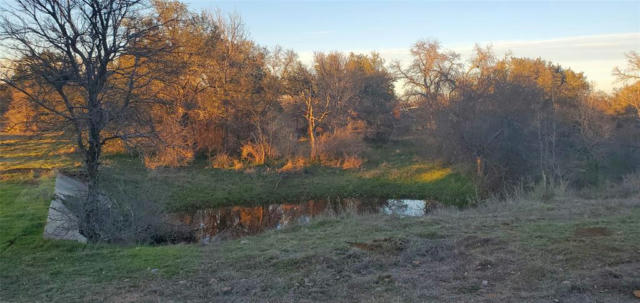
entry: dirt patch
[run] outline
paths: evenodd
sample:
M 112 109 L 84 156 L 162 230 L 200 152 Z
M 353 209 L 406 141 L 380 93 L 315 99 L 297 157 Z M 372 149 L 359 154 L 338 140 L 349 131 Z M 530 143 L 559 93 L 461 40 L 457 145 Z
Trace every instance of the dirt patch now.
M 406 249 L 408 245 L 408 240 L 404 239 L 385 238 L 381 239 L 375 239 L 370 242 L 346 242 L 351 246 L 363 250 L 385 255 L 397 255 Z
M 497 245 L 504 244 L 503 242 L 497 239 L 491 238 L 482 237 L 474 236 L 467 236 L 458 241 L 457 246 L 467 250 L 472 249 L 484 248 Z
M 592 237 L 605 236 L 609 236 L 613 233 L 610 229 L 603 227 L 587 227 L 585 228 L 577 228 L 574 232 L 574 236 L 579 237 Z
M 136 292 L 129 292 L 125 293 L 119 294 L 108 299 L 107 302 L 119 302 L 128 303 L 139 302 L 147 300 L 151 300 L 153 298 L 146 297 L 144 294 Z
M 475 269 L 478 271 L 487 271 L 493 269 L 491 268 L 495 266 L 495 264 L 492 260 L 486 259 L 484 259 L 478 262 L 477 263 Z

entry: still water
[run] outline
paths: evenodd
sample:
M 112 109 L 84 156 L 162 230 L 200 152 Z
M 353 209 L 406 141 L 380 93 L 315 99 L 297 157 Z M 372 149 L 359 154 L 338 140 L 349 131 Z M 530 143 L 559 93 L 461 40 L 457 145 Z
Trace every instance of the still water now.
M 265 206 L 247 207 L 227 207 L 201 210 L 194 213 L 180 215 L 179 220 L 189 226 L 195 233 L 197 239 L 205 241 L 211 240 L 233 238 L 256 234 L 271 229 L 280 229 L 293 223 L 300 224 L 308 223 L 312 217 L 324 215 L 333 216 L 347 213 L 354 214 L 373 214 L 378 213 L 401 216 L 424 216 L 430 209 L 434 202 L 422 200 L 398 199 L 338 199 L 336 200 L 313 200 L 300 203 L 284 204 L 274 204 Z

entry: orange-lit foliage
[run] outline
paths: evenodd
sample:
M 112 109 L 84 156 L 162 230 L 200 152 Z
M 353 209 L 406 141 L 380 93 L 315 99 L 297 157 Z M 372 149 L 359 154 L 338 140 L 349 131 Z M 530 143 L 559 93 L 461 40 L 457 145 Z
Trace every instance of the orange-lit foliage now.
M 69 127 L 62 118 L 52 114 L 51 111 L 45 110 L 32 100 L 48 99 L 49 101 L 45 105 L 53 110 L 64 111 L 64 106 L 59 102 L 59 98 L 52 88 L 42 84 L 35 80 L 23 81 L 22 90 L 12 88 L 8 88 L 8 107 L 2 118 L 5 122 L 3 131 L 14 134 L 34 134 L 38 132 L 47 130 L 56 131 L 64 130 Z M 72 92 L 71 89 L 66 89 L 72 101 L 75 105 L 79 101 L 73 98 L 78 97 L 77 92 Z M 19 66 L 26 63 L 19 61 L 15 63 Z
M 393 92 L 393 78 L 385 68 L 383 62 L 377 54 L 365 55 L 350 54 L 349 56 L 336 52 L 330 53 L 315 53 L 313 68 L 307 68 L 297 62 L 284 79 L 286 95 L 280 98 L 280 105 L 295 119 L 299 121 L 300 135 L 308 145 L 308 156 L 311 161 L 319 160 L 324 161 L 346 155 L 330 151 L 335 149 L 330 138 L 341 132 L 340 137 L 347 129 L 354 130 L 349 124 L 357 124 L 362 125 L 351 138 L 356 140 L 349 143 L 358 147 L 364 138 L 380 141 L 388 140 L 393 125 L 392 110 L 396 102 Z
M 394 73 L 389 72 L 379 54 L 315 53 L 311 66 L 304 66 L 294 52 L 276 48 L 270 51 L 259 46 L 248 38 L 242 22 L 237 16 L 219 13 L 193 13 L 181 2 L 155 0 L 153 12 L 145 22 L 158 24 L 152 35 L 144 38 L 140 44 L 151 49 L 169 47 L 170 51 L 136 58 L 133 53 L 121 56 L 110 66 L 121 70 L 109 79 L 109 89 L 101 98 L 111 101 L 109 109 L 122 107 L 134 94 L 135 107 L 101 129 L 103 136 L 113 137 L 141 127 L 153 135 L 154 142 L 134 136 L 129 141 L 144 152 L 145 164 L 150 167 L 189 165 L 197 156 L 206 157 L 214 168 L 231 169 L 284 162 L 281 172 L 297 171 L 312 163 L 351 169 L 360 167 L 364 161 L 365 141 L 386 142 L 394 129 L 398 135 L 424 139 L 424 148 L 453 162 L 469 164 L 479 179 L 497 184 L 525 179 L 562 180 L 577 171 L 585 171 L 584 163 L 598 163 L 617 149 L 626 158 L 633 157 L 637 132 L 634 128 L 640 115 L 638 71 L 639 56 L 633 52 L 628 55 L 630 68 L 616 69 L 616 75 L 626 82 L 613 96 L 593 92 L 584 74 L 540 59 L 505 57 L 497 58 L 489 47 L 476 46 L 474 55 L 466 62 L 455 52 L 443 49 L 437 41 L 419 41 L 411 47 L 412 60 L 407 65 L 393 64 Z M 24 92 L 14 92 L 4 117 L 10 130 L 17 132 L 35 132 L 44 127 L 63 126 L 59 130 L 68 130 L 72 125 L 46 115 L 29 101 L 26 95 L 49 96 L 49 100 L 58 101 L 49 86 L 39 84 L 38 77 L 24 81 Z M 83 91 L 66 87 L 65 92 L 77 113 L 85 116 Z M 394 92 L 396 82 L 404 87 L 403 99 L 400 103 Z M 134 69 L 137 80 L 129 92 L 130 76 Z M 28 57 L 15 62 L 16 66 L 30 63 Z M 115 143 L 114 151 L 124 151 L 124 146 Z M 54 59 L 60 54 L 44 53 Z M 84 134 L 78 138 L 86 141 L 88 136 Z M 440 176 L 423 176 L 427 179 Z
M 36 105 L 28 101 L 24 94 L 15 91 L 13 94 L 7 110 L 4 115 L 4 119 L 6 123 L 4 131 L 11 134 L 28 134 L 37 131 L 35 123 L 35 117 L 38 113 L 38 109 Z
M 252 165 L 260 165 L 264 164 L 267 158 L 275 158 L 276 154 L 274 149 L 266 142 L 256 143 L 251 142 L 242 146 L 241 151 L 241 155 L 242 159 L 249 161 Z
M 290 173 L 291 172 L 298 172 L 302 170 L 307 164 L 307 160 L 303 157 L 296 157 L 292 159 L 288 159 L 284 166 L 282 166 L 279 170 L 278 168 L 278 172 Z
M 616 91 L 612 99 L 612 109 L 616 112 L 622 114 L 628 113 L 635 114 L 640 118 L 640 80 L 632 84 L 626 85 Z
M 218 153 L 212 158 L 211 162 L 211 166 L 214 168 L 225 169 L 233 168 L 236 160 L 229 156 L 228 154 L 224 153 Z
M 363 140 L 364 136 L 364 122 L 353 122 L 332 132 L 327 132 L 321 135 L 318 139 L 318 153 L 319 159 L 323 162 L 330 163 L 333 161 L 349 158 L 356 158 L 365 151 L 367 147 Z
M 145 166 L 153 169 L 159 167 L 175 167 L 184 166 L 188 164 L 193 158 L 193 152 L 188 149 L 176 147 L 165 147 L 162 152 L 154 153 L 149 153 L 144 156 L 144 160 Z
M 341 165 L 339 166 L 343 169 L 353 169 L 360 168 L 364 161 L 363 159 L 353 155 L 351 156 L 345 156 L 341 161 Z
M 173 62 L 181 68 L 168 81 L 158 82 L 154 91 L 171 106 L 169 111 L 158 108 L 154 112 L 158 126 L 158 135 L 166 144 L 162 148 L 182 149 L 180 156 L 194 156 L 199 153 L 210 155 L 220 152 L 239 155 L 243 145 L 264 144 L 259 142 L 248 142 L 265 118 L 265 112 L 269 110 L 271 98 L 265 88 L 267 77 L 265 70 L 264 54 L 253 42 L 247 39 L 240 19 L 235 16 L 226 17 L 220 13 L 196 15 L 192 13 L 181 3 L 157 1 L 155 6 L 161 21 L 174 19 L 182 20 L 163 30 L 163 35 L 179 49 L 165 58 L 165 62 Z M 263 158 L 260 150 L 255 150 L 251 157 Z M 265 159 L 254 159 L 261 163 Z

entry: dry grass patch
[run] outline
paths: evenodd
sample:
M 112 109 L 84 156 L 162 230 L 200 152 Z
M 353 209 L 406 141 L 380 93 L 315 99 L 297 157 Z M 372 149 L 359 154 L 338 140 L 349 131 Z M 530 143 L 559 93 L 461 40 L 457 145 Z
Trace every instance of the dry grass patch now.
M 47 135 L 35 137 L 33 136 L 9 135 L 4 133 L 0 133 L 0 180 L 28 180 L 50 174 L 51 170 L 64 167 L 80 166 L 80 157 L 75 154 L 75 149 L 73 144 L 59 135 Z
M 361 158 L 356 156 L 345 156 L 341 161 L 341 168 L 344 169 L 356 169 L 361 167 L 364 162 L 365 161 Z
M 375 239 L 369 242 L 346 242 L 351 246 L 363 250 L 385 255 L 396 255 L 398 254 L 407 248 L 408 242 L 406 239 L 386 238 L 381 239 Z
M 243 168 L 244 166 L 242 162 L 237 159 L 233 158 L 227 154 L 225 153 L 219 153 L 215 155 L 211 161 L 211 165 L 213 168 L 224 169 L 228 169 L 239 170 Z
M 577 237 L 594 237 L 609 236 L 613 233 L 612 232 L 611 230 L 605 227 L 587 227 L 583 228 L 577 228 L 573 234 Z
M 283 166 L 276 171 L 279 173 L 284 173 L 299 172 L 307 166 L 307 161 L 305 158 L 301 157 L 295 157 L 295 158 L 287 160 L 287 161 L 284 166 Z

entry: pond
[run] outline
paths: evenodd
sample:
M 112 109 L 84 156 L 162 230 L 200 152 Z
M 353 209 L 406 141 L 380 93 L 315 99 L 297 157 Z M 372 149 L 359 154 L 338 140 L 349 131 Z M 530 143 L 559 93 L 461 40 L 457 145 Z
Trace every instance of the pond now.
M 309 222 L 311 218 L 318 216 L 334 216 L 347 213 L 360 215 L 381 213 L 381 214 L 401 216 L 423 216 L 437 206 L 439 202 L 424 200 L 398 199 L 366 199 L 344 198 L 332 200 L 313 200 L 299 203 L 283 204 L 276 204 L 252 207 L 226 207 L 200 210 L 193 213 L 178 215 L 178 220 L 189 226 L 195 233 L 196 239 L 207 242 L 212 240 L 236 238 L 260 233 L 267 230 L 280 229 L 291 224 L 304 224 Z
M 338 199 L 315 200 L 250 207 L 225 207 L 199 210 L 191 213 L 171 214 L 167 219 L 171 226 L 178 226 L 180 231 L 175 235 L 175 239 L 160 237 L 158 243 L 181 241 L 206 241 L 229 239 L 261 233 L 267 230 L 280 229 L 291 224 L 306 224 L 314 217 L 321 216 L 335 216 L 343 214 L 353 214 L 357 215 L 372 214 L 381 214 L 401 216 L 423 216 L 440 205 L 437 201 L 429 200 L 357 198 L 342 198 Z M 55 189 L 55 197 L 50 207 L 44 234 L 45 238 L 74 240 L 86 243 L 86 238 L 80 233 L 76 216 L 59 201 L 61 197 L 71 197 L 86 194 L 86 184 L 76 176 L 70 177 L 59 173 L 56 178 Z

